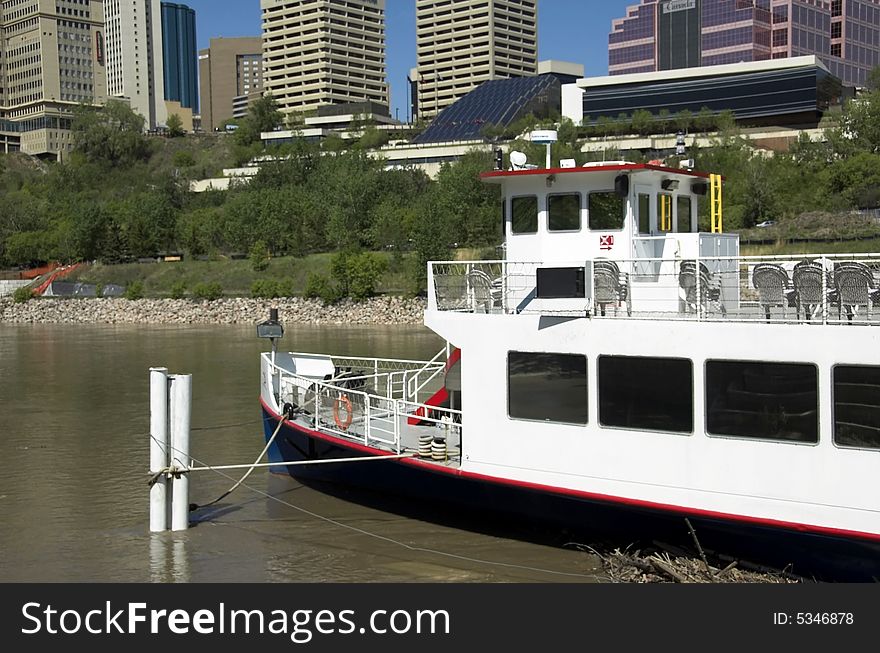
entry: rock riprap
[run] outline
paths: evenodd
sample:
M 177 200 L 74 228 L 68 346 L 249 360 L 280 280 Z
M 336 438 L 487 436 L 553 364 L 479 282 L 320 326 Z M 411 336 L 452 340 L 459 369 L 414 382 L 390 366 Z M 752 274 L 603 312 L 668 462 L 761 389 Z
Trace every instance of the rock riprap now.
M 0 322 L 22 324 L 254 324 L 265 320 L 271 307 L 278 307 L 283 323 L 393 325 L 422 324 L 426 301 L 418 298 L 378 297 L 361 302 L 345 301 L 325 306 L 320 300 L 293 298 L 271 300 L 244 298 L 227 298 L 211 301 L 199 301 L 184 299 L 150 299 L 130 300 L 119 298 L 84 299 L 40 298 L 16 305 L 11 299 L 0 299 Z

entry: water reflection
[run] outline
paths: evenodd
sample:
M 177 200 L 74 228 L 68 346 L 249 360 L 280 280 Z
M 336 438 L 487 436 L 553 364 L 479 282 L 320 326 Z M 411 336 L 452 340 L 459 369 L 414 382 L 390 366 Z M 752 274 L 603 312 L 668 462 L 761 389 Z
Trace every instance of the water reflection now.
M 174 373 L 193 374 L 193 433 L 192 457 L 213 464 L 252 462 L 263 443 L 258 402 L 259 353 L 266 345 L 254 337 L 253 327 L 0 326 L 0 453 L 5 469 L 0 486 L 0 581 L 228 582 L 233 581 L 571 581 L 575 578 L 451 559 L 373 538 L 335 525 L 242 488 L 196 518 L 187 533 L 148 534 L 149 368 L 162 365 Z M 431 515 L 417 515 L 382 504 L 366 504 L 340 491 L 333 494 L 257 470 L 247 484 L 312 513 L 420 548 L 455 552 L 466 557 L 589 575 L 593 570 L 591 560 L 580 553 L 462 528 Z M 444 344 L 423 327 L 289 327 L 283 344 L 286 349 L 364 356 L 431 358 Z M 231 487 L 229 478 L 202 472 L 192 480 L 190 501 L 205 505 Z

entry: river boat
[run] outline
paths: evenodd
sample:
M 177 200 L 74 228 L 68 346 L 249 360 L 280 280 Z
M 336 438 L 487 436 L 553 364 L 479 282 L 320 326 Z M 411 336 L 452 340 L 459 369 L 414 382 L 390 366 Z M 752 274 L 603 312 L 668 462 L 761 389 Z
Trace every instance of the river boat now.
M 686 542 L 695 534 L 704 549 L 785 569 L 802 576 L 838 580 L 877 580 L 880 568 L 880 254 L 741 257 L 738 235 L 723 232 L 722 177 L 675 165 L 614 162 L 549 168 L 529 165 L 518 155 L 518 165 L 483 173 L 483 182 L 501 187 L 505 258 L 497 261 L 439 261 L 429 263 L 425 325 L 449 343 L 429 362 L 283 352 L 261 354 L 261 403 L 273 472 L 392 493 L 411 499 L 505 515 L 526 523 L 551 523 L 576 532 L 615 533 L 626 539 Z M 296 461 L 317 461 L 323 464 L 284 465 Z

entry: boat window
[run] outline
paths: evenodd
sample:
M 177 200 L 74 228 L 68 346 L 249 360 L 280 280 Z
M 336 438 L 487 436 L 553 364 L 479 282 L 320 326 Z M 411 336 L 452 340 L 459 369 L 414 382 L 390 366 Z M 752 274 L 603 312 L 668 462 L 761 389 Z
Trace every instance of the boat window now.
M 672 231 L 673 212 L 672 209 L 672 195 L 664 193 L 657 193 L 657 227 L 659 232 L 668 232 Z
M 537 233 L 538 223 L 538 201 L 537 196 L 522 196 L 512 198 L 511 202 L 512 228 L 512 234 L 528 234 Z
M 880 367 L 872 366 L 846 366 L 840 365 L 833 368 L 834 441 L 838 446 L 876 449 L 880 449 Z
M 811 364 L 737 361 L 715 361 L 706 362 L 706 395 L 707 433 L 718 435 L 808 443 L 818 443 L 818 412 L 817 367 Z
M 601 356 L 598 362 L 599 420 L 603 426 L 648 430 L 689 433 L 693 431 L 693 364 L 687 359 L 614 356 Z
M 589 212 L 589 229 L 596 231 L 622 230 L 624 226 L 626 201 L 612 190 L 606 192 L 594 192 L 589 194 L 588 206 Z
M 687 195 L 677 195 L 677 232 L 682 233 L 687 233 L 691 232 L 691 197 Z
M 548 223 L 550 231 L 578 231 L 581 227 L 581 218 L 580 214 L 581 206 L 581 197 L 579 193 L 573 193 L 569 194 L 556 194 L 548 196 Z
M 650 225 L 650 194 L 638 194 L 638 230 L 640 234 L 650 234 L 651 230 Z
M 508 413 L 511 418 L 572 424 L 586 424 L 588 416 L 587 409 L 587 376 L 586 357 L 582 355 L 558 353 L 512 352 L 508 353 Z

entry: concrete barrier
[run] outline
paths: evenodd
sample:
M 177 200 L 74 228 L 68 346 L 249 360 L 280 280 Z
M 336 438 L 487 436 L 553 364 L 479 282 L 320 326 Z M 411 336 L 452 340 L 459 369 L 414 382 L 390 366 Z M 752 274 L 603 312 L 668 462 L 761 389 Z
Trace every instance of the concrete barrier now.
M 26 286 L 33 282 L 26 280 L 0 280 L 0 297 L 12 295 L 18 288 Z

